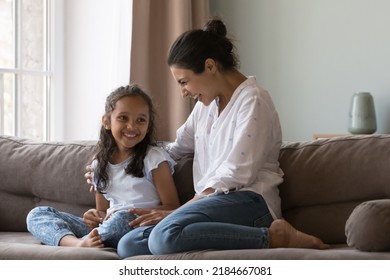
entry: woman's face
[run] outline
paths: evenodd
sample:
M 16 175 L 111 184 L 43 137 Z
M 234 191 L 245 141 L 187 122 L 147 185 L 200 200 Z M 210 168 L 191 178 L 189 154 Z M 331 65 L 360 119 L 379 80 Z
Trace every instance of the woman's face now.
M 182 97 L 190 97 L 196 99 L 202 103 L 207 106 L 215 99 L 217 95 L 214 89 L 215 83 L 215 78 L 211 70 L 206 68 L 206 70 L 202 73 L 196 74 L 191 70 L 176 67 L 174 64 L 170 68 L 174 78 L 178 83 L 181 89 Z

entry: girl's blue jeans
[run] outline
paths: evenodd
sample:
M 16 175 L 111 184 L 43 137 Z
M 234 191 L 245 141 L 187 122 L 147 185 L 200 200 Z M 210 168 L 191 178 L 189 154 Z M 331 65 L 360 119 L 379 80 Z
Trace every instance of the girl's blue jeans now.
M 143 254 L 167 254 L 195 250 L 216 249 L 220 250 L 227 249 L 269 248 L 268 228 L 274 220 L 262 196 L 256 193 L 248 191 L 238 191 L 224 194 L 206 197 L 177 209 L 155 226 L 139 227 L 126 234 L 118 243 L 118 254 L 122 258 Z
M 83 222 L 82 218 L 69 213 L 61 212 L 52 207 L 42 206 L 31 210 L 26 219 L 28 229 L 38 240 L 47 245 L 58 246 L 62 238 L 67 235 L 71 235 L 81 239 L 92 231 Z M 128 223 L 135 218 L 135 215 L 130 213 L 126 210 L 122 210 L 113 213 L 111 216 L 97 227 L 99 235 L 100 235 L 106 247 L 112 247 L 116 248 L 119 241 L 124 235 L 133 229 Z

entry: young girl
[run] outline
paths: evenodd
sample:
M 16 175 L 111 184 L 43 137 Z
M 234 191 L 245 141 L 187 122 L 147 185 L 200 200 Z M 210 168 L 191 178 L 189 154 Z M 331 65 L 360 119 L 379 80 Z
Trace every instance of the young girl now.
M 116 248 L 119 240 L 122 236 L 133 229 L 128 223 L 137 217 L 127 211 L 133 208 L 176 209 L 179 205 L 179 201 L 172 175 L 174 162 L 164 150 L 156 146 L 154 142 L 154 111 L 150 97 L 136 85 L 132 85 L 119 88 L 107 96 L 100 134 L 100 138 L 96 147 L 96 158 L 92 164 L 94 168 L 93 182 L 96 193 L 96 209 L 91 209 L 84 213 L 83 218 L 67 213 L 61 212 L 51 207 L 37 207 L 31 210 L 27 217 L 27 226 L 29 231 L 44 244 L 56 246 L 102 247 L 107 246 Z

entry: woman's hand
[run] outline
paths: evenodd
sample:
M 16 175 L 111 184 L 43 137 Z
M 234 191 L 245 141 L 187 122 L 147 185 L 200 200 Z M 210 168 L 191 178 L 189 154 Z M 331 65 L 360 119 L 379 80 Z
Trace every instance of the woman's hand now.
M 93 173 L 94 171 L 91 165 L 87 165 L 86 168 L 87 172 L 84 175 L 84 176 L 87 180 L 87 184 L 90 185 L 90 192 L 94 192 L 93 180 L 92 176 L 93 178 Z
M 92 229 L 98 226 L 104 219 L 106 215 L 105 212 L 96 210 L 97 209 L 88 209 L 83 215 L 83 220 L 84 224 L 88 226 L 88 228 Z
M 138 215 L 138 217 L 130 222 L 129 223 L 130 226 L 135 227 L 146 226 L 151 225 L 155 225 L 171 213 L 174 211 L 172 210 L 152 209 L 148 209 L 137 208 L 133 209 L 130 209 L 129 212 L 133 214 Z

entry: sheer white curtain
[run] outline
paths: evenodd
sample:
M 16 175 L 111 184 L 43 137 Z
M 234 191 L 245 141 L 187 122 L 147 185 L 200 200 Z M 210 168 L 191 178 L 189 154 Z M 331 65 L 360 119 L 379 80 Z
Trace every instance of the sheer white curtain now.
M 130 69 L 129 65 L 130 61 L 131 36 L 132 30 L 132 10 L 133 0 L 118 0 L 112 1 L 110 0 L 110 5 L 113 5 L 112 14 L 112 25 L 111 29 L 112 31 L 111 38 L 106 38 L 111 41 L 110 48 L 110 54 L 109 58 L 110 68 L 108 72 L 109 76 L 109 86 L 113 88 L 123 84 L 128 83 L 128 78 L 130 74 Z
M 63 124 L 55 122 L 55 127 L 62 128 L 64 140 L 87 139 L 98 139 L 101 117 L 104 112 L 104 103 L 108 94 L 119 86 L 129 84 L 132 11 L 132 1 L 126 0 L 64 0 L 63 5 L 63 31 L 56 30 L 64 33 L 63 40 L 59 44 L 63 49 L 63 74 L 64 78 L 63 87 L 63 100 L 56 97 L 56 105 L 63 107 Z

